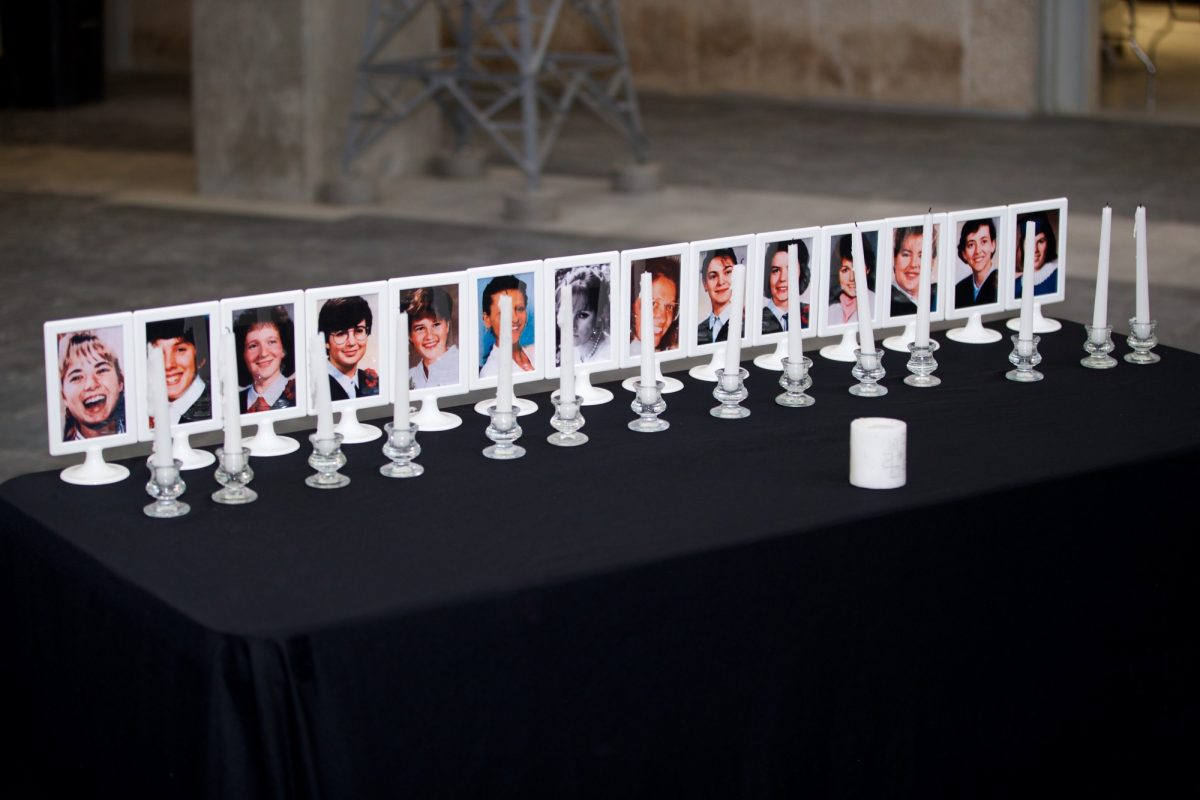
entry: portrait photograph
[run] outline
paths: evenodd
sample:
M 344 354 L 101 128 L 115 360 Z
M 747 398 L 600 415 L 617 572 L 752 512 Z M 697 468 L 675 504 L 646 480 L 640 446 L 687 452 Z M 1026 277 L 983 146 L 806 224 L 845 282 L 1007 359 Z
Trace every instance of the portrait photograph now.
M 946 258 L 952 269 L 947 270 L 947 280 L 952 283 L 947 292 L 946 319 L 965 318 L 976 312 L 983 314 L 1003 310 L 1004 304 L 1001 289 L 1006 283 L 1005 248 L 1000 244 L 1006 240 L 1007 222 L 1007 208 L 1001 206 L 989 208 L 952 212 L 948 217 L 947 232 L 954 247 L 953 255 L 947 253 Z
M 549 360 L 546 377 L 555 378 L 561 374 L 561 357 L 562 339 L 558 321 L 565 288 L 569 293 L 571 308 L 571 329 L 575 366 L 588 373 L 617 366 L 615 293 L 620 255 L 617 251 L 549 259 L 542 263 L 548 287 L 552 289 L 553 313 L 543 315 L 544 340 L 551 344 L 552 354 Z
M 467 293 L 465 271 L 393 279 L 388 283 L 392 298 L 393 324 L 397 324 L 400 312 L 408 313 L 405 335 L 407 372 L 405 377 L 408 381 L 412 398 L 417 399 L 427 396 L 446 396 L 467 391 L 467 360 L 462 332 L 473 328 L 464 327 L 463 301 Z
M 688 252 L 688 264 L 684 271 L 684 295 L 693 304 L 690 317 L 696 321 L 686 329 L 688 355 L 709 354 L 722 347 L 728 338 L 729 327 L 734 311 L 732 303 L 734 266 L 743 263 L 747 282 L 751 271 L 749 259 L 754 243 L 754 236 L 750 234 L 691 242 Z M 744 304 L 742 310 L 742 343 L 747 346 L 752 342 L 753 330 L 746 322 L 745 310 L 752 292 L 747 284 L 744 293 Z
M 885 288 L 883 309 L 885 318 L 884 327 L 905 324 L 916 319 L 918 311 L 918 294 L 921 264 L 926 247 L 924 231 L 925 214 L 886 219 L 882 237 L 884 252 L 879 254 L 879 263 Z M 944 295 L 946 282 L 941 276 L 941 265 L 945 263 L 944 252 L 946 214 L 932 215 L 930 254 L 930 321 L 944 320 L 946 303 Z
M 134 350 L 132 315 L 127 312 L 44 323 L 44 334 L 49 448 L 52 456 L 81 452 L 93 447 L 110 447 L 133 443 L 137 440 L 134 424 L 138 408 L 136 393 L 129 390 L 136 377 L 130 366 L 129 356 Z
M 211 302 L 136 311 L 133 317 L 138 400 L 137 430 L 139 441 L 153 440 L 153 429 L 160 422 L 152 416 L 149 396 L 147 359 L 156 351 L 161 354 L 165 366 L 169 420 L 173 431 L 195 433 L 219 429 L 221 425 L 221 404 L 216 379 L 220 372 L 214 367 L 219 350 L 219 302 Z
M 1019 309 L 1023 283 L 1027 271 L 1024 263 L 1026 226 L 1031 221 L 1034 225 L 1034 263 L 1033 267 L 1034 295 L 1040 305 L 1065 300 L 1065 290 L 1067 243 L 1067 216 L 1068 202 L 1066 197 L 1008 206 L 1008 245 L 1006 249 L 1011 267 L 1005 271 L 1009 278 L 1006 284 L 1006 309 Z
M 682 334 L 689 323 L 690 316 L 683 307 L 682 280 L 683 263 L 688 260 L 688 245 L 684 243 L 629 250 L 621 252 L 619 319 L 620 365 L 624 368 L 640 365 L 644 338 L 651 338 L 658 362 L 686 357 L 686 341 Z M 641 277 L 644 272 L 651 275 L 651 298 L 653 317 L 653 331 L 641 332 Z
M 393 366 L 391 356 L 392 336 L 391 319 L 387 306 L 388 288 L 386 281 L 380 281 L 306 290 L 306 342 L 312 342 L 315 335 L 321 337 L 325 350 L 324 364 L 333 410 L 339 410 L 375 407 L 389 403 Z
M 864 222 L 829 226 L 822 229 L 822 245 L 824 257 L 825 287 L 820 298 L 818 328 L 821 336 L 834 335 L 858 328 L 860 299 L 866 298 L 865 306 L 875 327 L 882 325 L 882 304 L 877 301 L 881 283 L 879 247 L 883 221 Z M 868 287 L 859 287 L 855 278 L 853 259 L 853 235 L 856 229 L 862 233 L 864 267 Z
M 544 300 L 540 281 L 542 264 L 541 260 L 468 269 L 473 326 L 469 367 L 472 388 L 487 388 L 496 386 L 501 357 L 497 345 L 505 335 L 511 342 L 513 383 L 527 382 L 544 377 L 545 367 L 542 356 L 541 339 L 538 335 L 538 317 L 544 310 L 537 305 Z M 513 315 L 510 331 L 502 332 L 500 299 L 506 296 L 511 299 Z M 545 313 L 552 314 L 553 303 L 545 302 Z
M 303 290 L 284 292 L 221 300 L 222 327 L 233 332 L 239 397 L 238 404 L 240 413 L 249 425 L 259 420 L 280 420 L 306 416 L 310 404 L 307 377 L 307 349 L 305 345 L 305 303 Z
M 792 324 L 799 324 L 803 338 L 815 337 L 817 330 L 817 317 L 814 299 L 821 296 L 823 270 L 813 268 L 822 263 L 820 227 L 803 228 L 757 234 L 747 290 L 747 308 L 754 344 L 770 344 L 783 340 Z M 789 309 L 788 250 L 791 244 L 797 249 L 799 310 Z

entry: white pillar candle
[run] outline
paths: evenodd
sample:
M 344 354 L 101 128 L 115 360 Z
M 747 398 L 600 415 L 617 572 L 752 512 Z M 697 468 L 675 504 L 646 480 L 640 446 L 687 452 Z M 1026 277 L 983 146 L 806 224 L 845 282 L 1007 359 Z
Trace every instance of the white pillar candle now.
M 746 264 L 739 263 L 734 266 L 732 278 L 733 282 L 731 304 L 732 309 L 728 329 L 728 337 L 725 350 L 725 375 L 736 375 L 740 367 L 740 355 L 743 321 L 743 311 L 745 291 L 745 274 Z
M 318 334 L 312 337 L 309 344 L 310 360 L 310 377 L 317 414 L 316 436 L 318 440 L 334 439 L 334 429 L 328 371 L 326 365 L 326 349 L 324 335 Z
M 1102 216 L 1093 319 L 1092 324 L 1094 328 L 1104 328 L 1107 324 L 1107 318 L 1110 248 L 1111 244 L 1111 207 L 1106 205 L 1102 211 Z
M 239 399 L 239 387 L 237 381 L 235 337 L 232 333 L 223 333 L 222 340 L 220 370 L 222 400 L 223 404 L 224 428 L 223 450 L 227 454 L 240 454 L 242 447 Z
M 1035 278 L 1034 274 L 1035 244 L 1036 229 L 1034 221 L 1028 221 L 1025 227 L 1024 252 L 1024 272 L 1022 282 L 1022 291 L 1019 324 L 1019 341 L 1029 341 L 1033 337 L 1034 291 Z
M 561 289 L 559 299 L 560 304 L 559 315 L 560 343 L 560 401 L 571 402 L 575 396 L 575 363 L 573 333 L 573 291 L 569 285 L 564 285 Z
M 647 270 L 641 274 L 639 299 L 640 305 L 640 317 L 639 338 L 641 355 L 640 378 L 642 386 L 651 387 L 656 383 L 653 303 L 651 274 Z
M 926 213 L 923 225 L 921 262 L 918 291 L 918 313 L 915 330 L 914 342 L 917 347 L 927 347 L 929 343 L 930 315 L 932 283 L 931 276 L 932 267 L 933 233 L 932 216 Z
M 1135 215 L 1136 260 L 1136 313 L 1135 320 L 1139 323 L 1147 323 L 1151 322 L 1149 302 L 1147 252 L 1146 231 L 1146 211 L 1144 206 L 1138 206 Z
M 504 293 L 499 297 L 500 317 L 500 331 L 496 344 L 499 349 L 498 377 L 496 410 L 500 412 L 510 412 L 512 408 L 512 391 L 513 379 L 512 356 L 512 327 L 513 311 L 511 295 Z
M 156 467 L 168 467 L 173 465 L 171 426 L 167 393 L 164 354 L 160 347 L 149 345 L 147 355 L 147 374 L 150 408 L 154 423 L 154 447 L 152 455 L 152 464 Z
M 866 271 L 861 230 L 855 228 L 852 238 L 852 246 L 853 266 L 856 288 L 856 305 L 859 327 L 859 342 L 861 353 L 874 354 L 876 350 L 871 321 L 871 312 L 869 299 L 870 291 L 866 276 Z
M 906 459 L 907 427 L 905 422 L 897 419 L 875 417 L 854 419 L 851 424 L 850 447 L 850 481 L 852 485 L 869 489 L 890 489 L 902 487 L 906 482 Z
M 803 356 L 802 333 L 802 320 L 799 285 L 800 279 L 799 274 L 798 251 L 797 245 L 793 243 L 788 246 L 787 273 L 787 297 L 788 309 L 787 356 L 789 360 L 799 362 Z
M 407 430 L 410 426 L 410 409 L 409 361 L 408 312 L 401 312 L 397 321 L 395 336 L 395 347 L 394 370 L 396 390 L 394 397 L 393 430 Z

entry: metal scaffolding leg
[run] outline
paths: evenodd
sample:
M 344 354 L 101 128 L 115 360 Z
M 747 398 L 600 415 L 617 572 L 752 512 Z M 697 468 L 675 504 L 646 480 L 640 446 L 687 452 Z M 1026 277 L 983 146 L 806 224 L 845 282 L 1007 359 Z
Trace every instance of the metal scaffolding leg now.
M 523 171 L 528 191 L 538 190 L 543 167 L 572 108 L 577 101 L 626 138 L 637 162 L 645 162 L 645 142 L 616 0 L 372 0 L 343 153 L 343 171 L 393 127 L 431 101 L 436 103 L 454 132 L 456 150 L 467 148 L 477 131 L 482 131 L 503 154 Z M 426 6 L 435 6 L 453 45 L 428 54 L 396 56 L 388 48 Z M 578 15 L 602 43 L 596 51 L 552 51 L 548 45 L 564 11 Z

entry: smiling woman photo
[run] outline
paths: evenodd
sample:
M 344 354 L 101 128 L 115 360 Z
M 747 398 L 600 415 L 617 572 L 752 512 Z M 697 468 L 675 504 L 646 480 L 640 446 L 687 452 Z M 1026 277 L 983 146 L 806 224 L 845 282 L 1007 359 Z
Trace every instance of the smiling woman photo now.
M 239 394 L 242 413 L 252 413 L 294 407 L 296 403 L 294 368 L 294 327 L 290 306 L 283 305 L 239 311 L 233 325 L 237 351 L 240 355 L 238 366 L 239 385 L 244 386 Z
M 895 317 L 917 313 L 920 271 L 923 254 L 924 226 L 897 227 L 893 233 L 893 283 L 890 301 L 890 316 Z M 937 312 L 937 286 L 934 278 L 937 274 L 937 258 L 938 230 L 935 225 L 932 229 L 930 312 Z
M 409 377 L 412 388 L 424 388 L 459 384 L 459 352 L 454 312 L 454 297 L 443 287 L 424 287 L 414 290 L 402 292 L 400 298 L 400 309 L 408 314 L 410 354 L 409 359 Z
M 96 331 L 87 330 L 59 335 L 60 358 L 59 371 L 64 413 L 63 441 L 75 441 L 122 433 L 126 430 L 124 403 L 124 380 L 118 355 L 100 338 Z

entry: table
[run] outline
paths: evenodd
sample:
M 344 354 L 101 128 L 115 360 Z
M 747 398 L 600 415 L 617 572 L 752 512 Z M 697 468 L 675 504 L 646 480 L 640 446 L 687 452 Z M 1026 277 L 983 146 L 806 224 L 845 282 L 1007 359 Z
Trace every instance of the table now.
M 644 436 L 627 431 L 628 399 L 585 410 L 591 442 L 576 450 L 549 447 L 548 406 L 522 421 L 527 458 L 506 464 L 483 459 L 485 419 L 469 413 L 461 429 L 422 435 L 424 477 L 394 482 L 378 476 L 379 443 L 346 447 L 352 485 L 333 494 L 307 489 L 302 455 L 253 461 L 260 501 L 242 509 L 213 505 L 211 473 L 186 473 L 192 514 L 172 522 L 146 519 L 142 477 L 104 488 L 71 487 L 49 472 L 16 478 L 0 486 L 0 607 L 4 622 L 5 725 L 20 746 L 5 752 L 4 783 L 38 796 L 83 786 L 114 795 L 172 797 L 556 797 L 1014 796 L 1034 789 L 1148 796 L 1195 785 L 1197 638 L 1197 546 L 1189 505 L 1200 448 L 1200 356 L 1164 347 L 1158 366 L 1081 369 L 1083 328 L 1071 322 L 1042 340 L 1044 382 L 1020 386 L 1004 379 L 1010 343 L 970 346 L 943 340 L 939 389 L 902 386 L 903 356 L 885 356 L 887 398 L 850 397 L 849 365 L 822 361 L 813 368 L 815 407 L 798 410 L 775 407 L 776 375 L 751 368 L 748 420 L 712 420 L 711 385 L 693 381 L 668 399 L 669 432 Z M 863 415 L 900 417 L 909 423 L 908 487 L 886 493 L 848 485 L 848 422 Z

